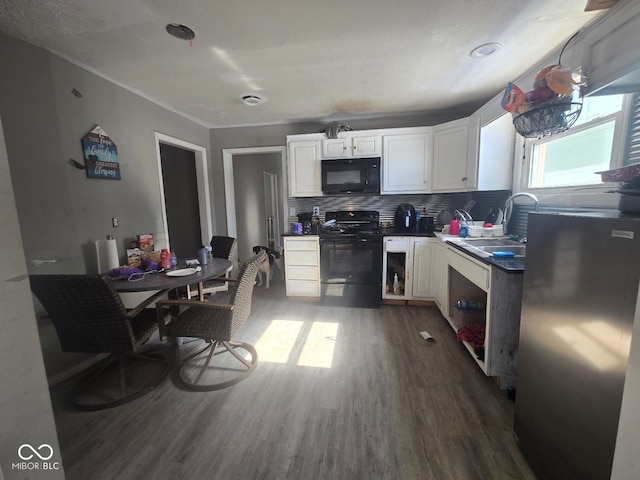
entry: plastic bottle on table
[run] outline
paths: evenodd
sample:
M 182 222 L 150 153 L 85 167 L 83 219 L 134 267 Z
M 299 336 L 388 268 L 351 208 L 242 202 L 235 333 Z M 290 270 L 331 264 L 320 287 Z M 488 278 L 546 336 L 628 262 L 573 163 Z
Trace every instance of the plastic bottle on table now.
M 176 268 L 177 264 L 177 257 L 175 251 L 176 250 L 171 250 L 170 257 L 170 262 L 171 268 L 172 270 Z
M 171 264 L 169 251 L 167 249 L 163 249 L 161 250 L 160 263 L 161 267 L 166 270 L 171 268 Z

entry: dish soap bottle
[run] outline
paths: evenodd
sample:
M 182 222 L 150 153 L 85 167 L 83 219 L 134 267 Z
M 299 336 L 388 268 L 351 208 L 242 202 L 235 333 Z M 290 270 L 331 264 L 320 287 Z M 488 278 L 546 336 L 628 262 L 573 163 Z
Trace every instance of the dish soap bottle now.
M 171 268 L 172 270 L 176 269 L 177 263 L 177 257 L 175 251 L 176 250 L 171 250 L 170 258 L 170 262 Z
M 395 295 L 399 295 L 400 292 L 399 287 L 399 283 L 398 274 L 396 273 L 394 274 L 393 285 L 393 292 Z

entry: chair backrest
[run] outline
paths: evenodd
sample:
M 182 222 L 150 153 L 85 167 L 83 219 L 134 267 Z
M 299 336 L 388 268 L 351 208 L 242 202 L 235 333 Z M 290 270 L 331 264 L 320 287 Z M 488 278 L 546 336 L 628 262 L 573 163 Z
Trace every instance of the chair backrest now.
M 211 240 L 210 244 L 212 248 L 212 253 L 213 257 L 218 258 L 222 258 L 226 259 L 231 260 L 237 244 L 236 239 L 232 237 L 222 236 L 213 236 Z
M 263 250 L 256 255 L 245 261 L 240 270 L 235 287 L 232 292 L 230 302 L 234 307 L 232 316 L 231 337 L 236 333 L 249 316 L 251 312 L 251 303 L 256 277 L 260 264 L 267 259 L 267 253 Z
M 97 353 L 123 353 L 136 351 L 137 343 L 126 310 L 117 292 L 106 277 L 97 275 L 30 275 L 30 282 L 32 291 L 48 313 L 56 329 L 63 351 L 68 352 Z

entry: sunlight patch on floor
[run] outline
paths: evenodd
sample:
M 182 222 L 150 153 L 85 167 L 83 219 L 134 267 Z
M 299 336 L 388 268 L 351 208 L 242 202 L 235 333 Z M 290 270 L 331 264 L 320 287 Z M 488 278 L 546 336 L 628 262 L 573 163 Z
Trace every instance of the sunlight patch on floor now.
M 331 368 L 333 361 L 336 340 L 338 332 L 338 324 L 333 322 L 309 322 L 293 320 L 283 320 L 273 319 L 261 337 L 254 346 L 258 352 L 259 362 L 290 363 L 305 367 Z

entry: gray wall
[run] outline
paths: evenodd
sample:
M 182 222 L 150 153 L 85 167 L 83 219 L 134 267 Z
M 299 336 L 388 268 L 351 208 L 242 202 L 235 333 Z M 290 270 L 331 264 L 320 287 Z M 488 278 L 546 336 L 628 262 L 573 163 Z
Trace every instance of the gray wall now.
M 64 479 L 64 469 L 43 471 L 13 470 L 11 464 L 21 462 L 17 454 L 19 447 L 26 442 L 37 448 L 45 442 L 53 448 L 54 456 L 50 461 L 61 465 L 60 452 L 39 340 L 37 326 L 27 276 L 26 266 L 18 222 L 3 135 L 0 122 L 0 221 L 2 232 L 0 239 L 0 274 L 1 278 L 0 301 L 2 331 L 0 341 L 0 478 L 13 479 L 23 478 L 44 479 Z
M 152 232 L 163 242 L 159 179 L 154 136 L 154 130 L 208 148 L 209 134 L 207 129 L 43 50 L 0 33 L 0 56 L 3 60 L 3 74 L 0 78 L 0 108 L 5 129 L 6 144 L 25 254 L 29 273 L 53 272 L 78 273 L 92 272 L 95 259 L 93 242 L 110 234 L 116 238 L 123 263 L 126 245 L 139 233 Z M 67 164 L 70 158 L 84 164 L 80 139 L 97 124 L 101 126 L 117 145 L 122 177 L 120 181 L 88 179 L 84 171 Z M 48 377 L 54 377 L 80 362 L 79 356 L 61 353 L 53 327 L 49 321 L 39 319 L 40 334 Z M 33 260 L 56 260 L 51 264 L 35 267 Z M 119 217 L 120 227 L 112 228 L 111 217 Z M 75 87 L 83 97 L 79 99 L 70 92 Z

